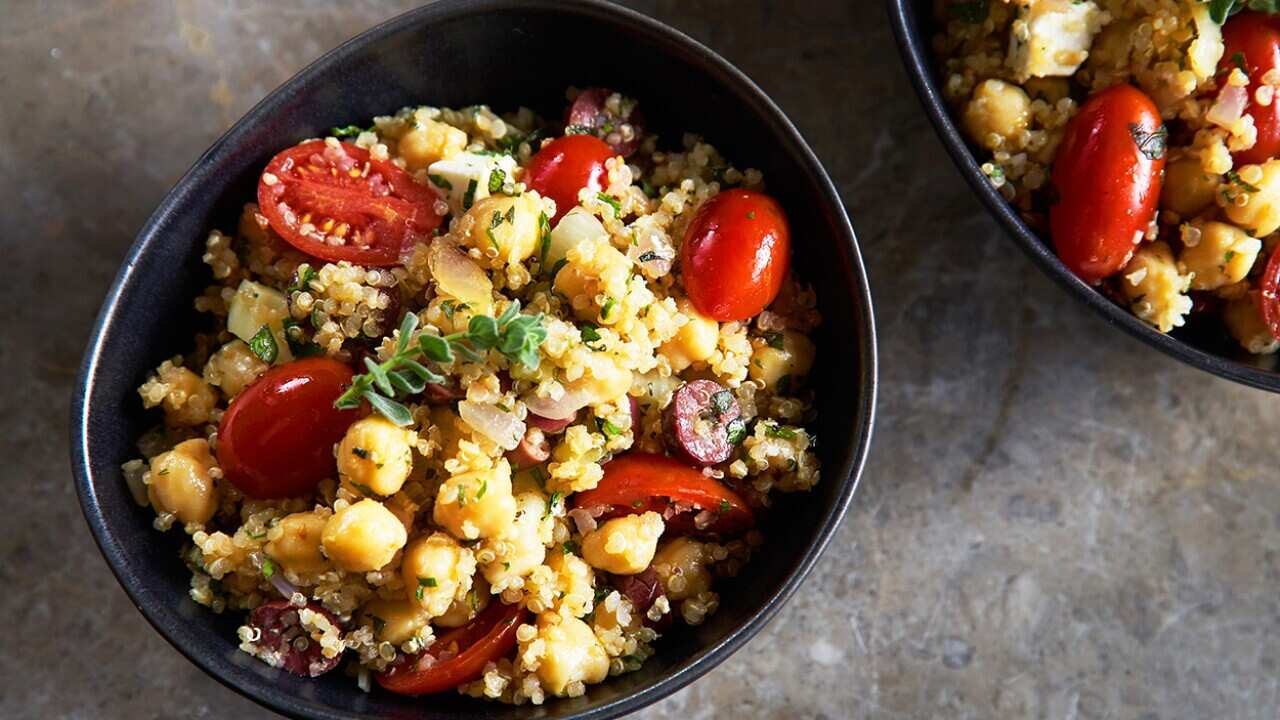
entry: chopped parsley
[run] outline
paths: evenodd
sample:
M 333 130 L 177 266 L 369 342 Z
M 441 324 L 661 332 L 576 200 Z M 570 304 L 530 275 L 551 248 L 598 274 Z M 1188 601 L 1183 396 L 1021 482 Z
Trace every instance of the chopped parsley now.
M 567 540 L 562 545 L 562 555 L 569 555 L 578 552 L 579 548 L 577 543 L 572 540 Z
M 606 419 L 597 418 L 597 425 L 601 432 L 607 437 L 614 437 L 620 435 L 624 432 L 623 429 L 615 425 L 610 421 Z
M 601 201 L 609 205 L 613 210 L 614 217 L 617 218 L 621 217 L 621 202 L 602 191 L 597 193 L 597 198 Z
M 261 571 L 264 578 L 269 579 L 276 573 L 276 567 L 273 561 L 269 558 L 262 561 Z
M 447 191 L 451 191 L 453 186 L 449 180 L 438 174 L 429 174 L 428 179 L 430 182 L 438 187 Z
M 415 592 L 415 597 L 420 603 L 424 598 L 424 592 L 427 587 L 435 588 L 439 585 L 434 577 L 429 577 L 425 578 L 419 578 L 417 588 Z
M 505 171 L 499 168 L 494 168 L 489 175 L 488 182 L 488 189 L 491 194 L 500 192 L 506 180 L 506 175 Z
M 275 338 L 268 325 L 263 325 L 251 339 L 248 344 L 250 349 L 259 359 L 268 364 L 274 363 L 278 356 L 279 349 Z
M 341 127 L 335 127 L 330 130 L 331 136 L 341 139 L 346 138 L 356 137 L 361 133 L 366 131 L 366 129 L 350 123 L 349 125 Z M 370 127 L 368 131 L 372 132 L 374 128 Z
M 318 274 L 309 264 L 305 263 L 299 265 L 294 275 L 294 281 L 289 287 L 287 291 L 291 293 L 310 289 L 309 284 Z
M 372 497 L 376 495 L 372 488 L 366 484 L 349 481 L 350 485 L 360 491 L 365 497 Z
M 475 195 L 478 185 L 477 181 L 474 178 L 469 180 L 463 199 L 463 209 L 470 209 L 474 202 Z
M 763 337 L 769 347 L 779 350 L 785 350 L 785 336 L 780 332 L 772 331 L 770 332 L 766 332 Z
M 369 459 L 369 452 L 365 448 L 359 447 L 353 447 L 351 452 L 354 455 L 362 459 Z
M 794 429 L 774 423 L 769 423 L 765 425 L 766 435 L 772 437 L 776 437 L 789 440 L 797 437 Z

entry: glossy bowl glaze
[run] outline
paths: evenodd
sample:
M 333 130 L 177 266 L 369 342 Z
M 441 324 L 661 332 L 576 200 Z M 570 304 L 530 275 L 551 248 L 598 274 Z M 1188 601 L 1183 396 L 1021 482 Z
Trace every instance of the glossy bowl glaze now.
M 794 127 L 756 85 L 718 56 L 687 37 L 637 13 L 599 2 L 448 0 L 425 6 L 374 28 L 323 56 L 261 102 L 210 148 L 170 192 L 141 231 L 106 298 L 83 361 L 72 417 L 73 463 L 82 509 L 104 556 L 140 611 L 168 641 L 215 679 L 274 710 L 305 718 L 603 718 L 621 715 L 664 697 L 714 667 L 758 631 L 800 585 L 839 525 L 854 492 L 870 440 L 876 389 L 876 353 L 870 295 L 854 234 L 832 182 Z M 120 464 L 139 455 L 133 442 L 156 417 L 144 414 L 135 388 L 161 360 L 188 349 L 193 299 L 209 276 L 200 259 L 208 229 L 234 227 L 240 206 L 252 196 L 259 170 L 280 149 L 329 129 L 419 103 L 452 106 L 486 103 L 503 112 L 525 104 L 552 116 L 561 111 L 567 86 L 607 85 L 640 99 L 651 127 L 676 144 L 684 130 L 701 133 L 741 166 L 758 167 L 792 219 L 796 266 L 816 287 L 825 322 L 815 337 L 822 351 L 814 379 L 819 394 L 822 481 L 812 493 L 783 497 L 765 527 L 766 545 L 744 576 L 723 584 L 721 609 L 706 624 L 659 640 L 658 654 L 639 671 L 590 687 L 585 697 L 516 708 L 448 694 L 421 700 L 380 691 L 364 693 L 342 672 L 305 680 L 273 669 L 236 649 L 240 613 L 213 614 L 187 597 L 189 574 L 178 557 L 182 533 L 158 534 L 151 526 L 153 511 L 133 504 L 121 475 Z
M 926 110 L 945 147 L 963 176 L 988 209 L 1037 267 L 1061 286 L 1073 297 L 1100 315 L 1111 325 L 1180 361 L 1211 374 L 1258 388 L 1280 393 L 1280 376 L 1276 356 L 1254 356 L 1247 353 L 1227 333 L 1218 318 L 1192 318 L 1186 326 L 1168 334 L 1161 333 L 1075 276 L 1057 257 L 1048 238 L 1038 235 L 989 182 L 951 114 L 942 94 L 930 40 L 938 28 L 933 20 L 933 0 L 887 0 L 888 11 L 907 71 Z

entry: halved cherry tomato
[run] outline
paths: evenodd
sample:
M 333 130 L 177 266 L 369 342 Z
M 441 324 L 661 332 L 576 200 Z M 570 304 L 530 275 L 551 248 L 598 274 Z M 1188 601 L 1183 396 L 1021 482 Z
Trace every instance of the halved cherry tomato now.
M 748 190 L 731 189 L 723 191 L 704 203 L 688 226 L 682 246 L 680 259 L 685 289 L 692 303 L 702 314 L 719 321 L 739 321 L 752 317 L 769 305 L 779 293 L 788 270 L 790 255 L 789 227 L 783 209 L 768 195 Z
M 1053 244 L 1065 265 L 1086 282 L 1095 283 L 1123 269 L 1152 221 L 1159 200 L 1165 157 L 1166 132 L 1154 103 L 1138 89 L 1122 83 L 1090 96 L 1067 126 L 1051 174 L 1058 201 L 1049 208 Z
M 596 488 L 572 496 L 576 508 L 609 508 L 605 514 L 630 514 L 651 511 L 662 513 L 674 502 L 686 504 L 716 514 L 715 519 L 703 531 L 727 536 L 748 529 L 754 525 L 754 516 L 744 500 L 734 491 L 698 470 L 666 456 L 637 452 L 633 452 L 613 458 L 604 467 L 604 476 Z M 668 531 L 679 533 L 695 531 L 690 518 L 676 518 L 680 522 L 668 523 Z
M 1261 279 L 1259 299 L 1261 314 L 1273 337 L 1280 341 L 1280 245 L 1271 254 Z
M 222 418 L 218 433 L 217 458 L 226 478 L 249 497 L 260 499 L 296 497 L 310 493 L 320 480 L 336 473 L 332 448 L 343 436 L 350 425 L 363 414 L 359 409 L 339 410 L 332 406 L 352 380 L 354 372 L 347 365 L 328 358 L 316 357 L 297 360 L 272 369 L 234 399 Z
M 525 184 L 543 196 L 552 198 L 556 204 L 556 215 L 550 220 L 553 224 L 560 217 L 577 205 L 580 190 L 587 187 L 593 191 L 602 190 L 608 183 L 605 161 L 616 155 L 606 143 L 591 135 L 580 134 L 561 137 L 546 145 L 531 158 L 525 174 Z
M 439 195 L 433 188 L 416 182 L 408 173 L 386 160 L 372 159 L 368 151 L 346 142 L 335 147 L 315 139 L 280 152 L 268 163 L 258 183 L 259 207 L 274 231 L 300 251 L 331 262 L 345 260 L 362 265 L 383 266 L 398 264 L 403 249 L 419 237 L 429 236 L 443 218 L 436 210 Z
M 1219 76 L 1224 77 L 1238 66 L 1248 75 L 1250 82 L 1247 89 L 1249 101 L 1247 112 L 1253 118 L 1258 137 L 1253 147 L 1233 155 L 1236 166 L 1265 162 L 1280 153 L 1280 103 L 1273 102 L 1265 106 L 1256 103 L 1255 91 L 1264 84 L 1262 78 L 1269 71 L 1280 67 L 1280 31 L 1272 22 L 1270 16 L 1252 11 L 1244 11 L 1231 18 L 1222 28 L 1224 51 L 1219 67 Z
M 378 675 L 377 680 L 382 687 L 398 694 L 414 696 L 444 692 L 476 679 L 483 674 L 485 665 L 506 655 L 516 644 L 516 632 L 527 612 L 520 604 L 506 605 L 499 601 L 494 601 L 467 625 L 453 630 L 440 637 L 426 650 Z

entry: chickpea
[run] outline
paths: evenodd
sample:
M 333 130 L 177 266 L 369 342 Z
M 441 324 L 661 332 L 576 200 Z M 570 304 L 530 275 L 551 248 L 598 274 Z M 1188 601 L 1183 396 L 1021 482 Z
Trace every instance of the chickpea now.
M 996 79 L 989 79 L 978 85 L 963 114 L 962 123 L 974 142 L 990 150 L 1019 148 L 1021 143 L 1019 135 L 1029 127 L 1031 103 L 1026 93 L 1018 86 Z
M 784 376 L 795 378 L 807 375 L 811 369 L 816 356 L 816 347 L 808 337 L 795 331 L 782 331 L 780 341 L 758 341 L 753 351 L 748 370 L 749 377 L 764 383 L 767 388 L 776 388 Z M 781 349 L 774 346 L 781 343 Z
M 455 628 L 464 626 L 472 620 L 478 614 L 486 609 L 491 599 L 488 583 L 482 577 L 478 577 L 473 580 L 473 587 L 464 597 L 455 599 L 446 612 L 432 620 L 435 626 L 446 628 Z
M 171 450 L 151 458 L 148 493 L 151 503 L 158 511 L 172 513 L 184 524 L 193 523 L 203 524 L 213 516 L 218 506 L 218 491 L 209 471 L 217 464 L 210 452 L 206 439 L 198 438 L 181 442 Z
M 329 569 L 330 563 L 321 550 L 323 533 L 328 517 L 313 511 L 291 514 L 281 519 L 268 533 L 268 541 L 264 547 L 265 553 L 286 570 L 296 575 L 305 575 L 323 572 Z
M 681 327 L 671 339 L 661 346 L 660 352 L 668 358 L 672 371 L 678 373 L 689 367 L 692 363 L 705 361 L 715 352 L 719 339 L 719 325 L 716 321 L 704 316 L 685 298 L 679 301 L 679 311 L 689 318 L 689 322 Z
M 446 533 L 436 532 L 428 536 L 418 537 L 405 551 L 401 564 L 401 573 L 408 599 L 426 611 L 431 618 L 446 614 L 456 599 L 462 598 L 471 587 L 475 564 L 475 560 L 471 550 L 463 547 Z
M 325 554 L 341 569 L 356 572 L 367 572 L 379 570 L 387 565 L 406 543 L 406 530 L 400 520 L 381 503 L 372 499 L 364 499 L 339 510 L 326 522 L 322 535 L 322 544 Z
M 451 157 L 463 151 L 467 144 L 468 139 L 465 132 L 446 123 L 428 119 L 425 123 L 415 123 L 414 127 L 403 135 L 399 140 L 398 149 L 399 154 L 404 160 L 408 170 L 415 171 L 422 169 L 437 161 Z
M 1276 352 L 1280 344 L 1272 335 L 1260 311 L 1259 293 L 1254 291 L 1243 297 L 1229 301 L 1223 311 L 1223 320 L 1230 334 L 1249 352 L 1255 354 L 1270 354 Z
M 170 427 L 193 427 L 207 423 L 218 399 L 217 392 L 198 375 L 184 367 L 176 365 L 171 361 L 165 361 L 157 368 L 156 375 L 138 388 L 146 408 L 162 405 L 165 414 L 164 423 Z
M 1120 285 L 1121 291 L 1130 303 L 1136 315 L 1155 326 L 1163 333 L 1184 323 L 1184 317 L 1191 311 L 1192 300 L 1185 294 L 1190 284 L 1190 277 L 1181 273 L 1176 264 L 1170 247 L 1162 241 L 1143 244 L 1121 272 Z
M 595 572 L 584 560 L 574 553 L 565 553 L 558 548 L 546 555 L 545 563 L 556 575 L 555 583 L 557 600 L 554 608 L 562 613 L 580 617 L 589 612 L 594 604 Z
M 1193 154 L 1167 164 L 1161 192 L 1160 207 L 1169 210 L 1187 218 L 1194 216 L 1214 202 L 1218 184 L 1215 176 L 1211 176 L 1205 172 L 1198 157 Z
M 1200 226 L 1200 238 L 1195 245 L 1184 248 L 1179 259 L 1187 270 L 1194 273 L 1191 283 L 1192 290 L 1212 290 L 1238 282 L 1244 279 L 1252 267 L 1262 246 L 1261 240 L 1249 236 L 1240 229 L 1226 223 L 1208 222 Z
M 540 613 L 537 623 L 538 631 L 537 638 L 543 641 L 545 650 L 536 671 L 544 687 L 554 695 L 564 696 L 571 683 L 591 684 L 600 682 L 608 676 L 609 658 L 605 649 L 588 625 L 579 619 L 551 612 Z
M 546 545 L 551 542 L 551 522 L 547 515 L 547 501 L 541 493 L 535 490 L 521 493 L 515 496 L 516 510 L 514 522 L 500 537 L 485 544 L 497 554 L 494 561 L 483 566 L 483 573 L 488 582 L 504 588 L 512 579 L 525 576 L 544 561 L 546 553 Z
M 203 370 L 203 379 L 211 385 L 218 387 L 229 397 L 234 397 L 254 382 L 270 367 L 254 354 L 243 340 L 236 339 L 219 348 L 210 358 Z
M 706 566 L 711 560 L 710 554 L 703 543 L 684 537 L 679 537 L 664 543 L 657 551 L 652 562 L 654 569 L 663 585 L 667 597 L 673 602 L 693 597 L 710 590 L 712 578 Z
M 579 319 L 607 324 L 616 321 L 616 317 L 601 317 L 602 306 L 600 296 L 613 292 L 623 292 L 633 265 L 629 258 L 611 245 L 607 238 L 583 239 L 565 253 L 566 265 L 557 272 L 553 283 L 555 290 L 570 299 L 576 315 Z M 589 302 L 572 302 L 578 298 L 586 298 Z
M 362 609 L 362 615 L 373 625 L 377 639 L 398 646 L 412 638 L 429 623 L 430 618 L 426 612 L 415 603 L 402 599 L 388 599 L 376 598 L 366 603 Z
M 474 221 L 465 239 L 468 246 L 479 249 L 489 260 L 491 267 L 519 263 L 533 255 L 538 248 L 541 238 L 539 216 L 542 211 L 542 204 L 531 195 L 524 194 L 517 196 L 495 195 L 477 201 L 466 214 Z
M 1242 196 L 1248 199 L 1246 205 L 1238 206 L 1233 203 L 1228 203 L 1225 208 L 1225 214 L 1234 224 L 1256 237 L 1262 237 L 1270 234 L 1280 228 L 1280 160 L 1271 160 L 1261 165 L 1261 178 L 1251 184 L 1257 188 L 1257 192 L 1245 192 Z M 1250 178 L 1257 172 L 1250 169 L 1256 167 L 1247 165 L 1239 169 L 1240 177 Z
M 568 390 L 585 392 L 591 404 L 596 405 L 615 401 L 626 395 L 633 381 L 633 375 L 630 370 L 618 364 L 615 360 L 605 353 L 595 353 L 588 357 L 584 376 L 568 384 Z
M 493 469 L 468 472 L 452 476 L 442 484 L 437 494 L 433 515 L 434 521 L 458 538 L 467 539 L 494 537 L 505 531 L 515 519 L 516 503 L 512 495 L 510 464 L 503 458 Z
M 417 439 L 413 431 L 399 427 L 379 415 L 371 415 L 352 424 L 340 442 L 337 453 L 337 465 L 340 478 L 345 485 L 365 495 L 374 494 L 388 496 L 398 492 L 411 472 L 413 464 L 412 449 Z
M 664 522 L 658 513 L 650 511 L 640 515 L 630 515 L 612 519 L 587 534 L 582 541 L 582 556 L 592 567 L 618 575 L 630 575 L 640 573 L 649 566 L 654 557 L 658 541 L 664 529 Z

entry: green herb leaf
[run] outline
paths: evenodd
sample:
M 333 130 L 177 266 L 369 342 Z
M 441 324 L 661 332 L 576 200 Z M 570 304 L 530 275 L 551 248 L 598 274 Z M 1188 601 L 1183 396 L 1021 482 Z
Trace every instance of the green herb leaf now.
M 442 176 L 437 174 L 429 174 L 428 179 L 431 183 L 442 189 L 448 191 L 452 191 L 452 185 L 450 181 Z
M 769 332 L 766 332 L 763 337 L 769 347 L 780 350 L 785 350 L 785 336 L 780 332 L 773 331 Z
M 611 207 L 615 218 L 619 218 L 621 215 L 621 202 L 602 191 L 597 193 L 597 198 Z
M 353 124 L 341 127 L 335 127 L 330 130 L 330 135 L 339 139 L 352 137 L 356 137 L 361 133 L 365 131 L 365 129 Z M 372 132 L 372 127 L 368 129 Z
M 776 437 L 784 439 L 794 439 L 796 436 L 794 429 L 774 423 L 770 423 L 765 426 L 767 436 Z
M 489 173 L 488 184 L 488 190 L 490 194 L 494 194 L 500 192 L 506 179 L 506 175 L 505 171 L 499 168 L 495 168 Z
M 741 418 L 737 418 L 726 424 L 726 434 L 729 443 L 733 445 L 740 444 L 745 438 L 747 434 L 747 426 L 745 421 Z
M 412 415 L 407 407 L 393 400 L 371 391 L 365 394 L 365 398 L 376 412 L 380 413 L 395 425 L 402 427 L 412 424 Z
M 464 194 L 463 203 L 463 209 L 470 209 L 474 202 L 475 193 L 479 184 L 477 182 L 474 178 L 469 180 L 467 187 Z
M 278 356 L 278 347 L 276 339 L 269 326 L 263 325 L 251 339 L 248 344 L 250 349 L 259 359 L 268 364 L 274 363 Z
M 271 559 L 267 558 L 262 561 L 261 571 L 264 578 L 269 579 L 275 574 L 276 570 L 275 564 Z
M 1138 151 L 1152 160 L 1161 160 L 1165 156 L 1168 134 L 1168 130 L 1163 124 L 1153 131 L 1148 131 L 1135 123 L 1130 123 L 1128 127 L 1133 138 L 1138 147 Z
M 305 263 L 299 265 L 294 274 L 294 281 L 287 290 L 290 293 L 301 291 L 309 289 L 309 284 L 318 274 L 309 264 Z

